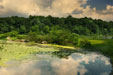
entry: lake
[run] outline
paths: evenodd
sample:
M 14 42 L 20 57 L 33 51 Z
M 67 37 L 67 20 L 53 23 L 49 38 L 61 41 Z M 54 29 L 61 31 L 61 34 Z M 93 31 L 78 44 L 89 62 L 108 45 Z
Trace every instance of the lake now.
M 55 52 L 39 52 L 34 54 L 29 57 L 31 58 L 21 61 L 17 61 L 13 60 L 6 63 L 8 65 L 6 66 L 1 66 L 0 69 L 0 75 L 108 75 L 110 74 L 112 70 L 112 66 L 110 62 L 110 59 L 101 54 L 93 52 L 86 52 L 82 51 L 78 52 L 70 51 L 59 51 Z

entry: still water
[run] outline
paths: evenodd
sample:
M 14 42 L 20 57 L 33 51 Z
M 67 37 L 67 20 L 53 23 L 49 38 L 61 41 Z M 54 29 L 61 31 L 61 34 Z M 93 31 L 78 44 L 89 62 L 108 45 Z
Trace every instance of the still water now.
M 33 55 L 31 59 L 29 59 L 22 61 L 11 61 L 7 63 L 6 64 L 10 65 L 6 67 L 0 67 L 0 75 L 109 75 L 109 73 L 110 73 L 112 69 L 112 65 L 110 63 L 110 59 L 100 54 L 99 54 L 92 52 L 88 52 L 84 53 L 78 52 L 72 53 L 72 52 L 70 53 L 66 52 L 62 53 L 62 52 L 45 53 L 41 52 L 43 53 L 38 53 L 34 55 Z

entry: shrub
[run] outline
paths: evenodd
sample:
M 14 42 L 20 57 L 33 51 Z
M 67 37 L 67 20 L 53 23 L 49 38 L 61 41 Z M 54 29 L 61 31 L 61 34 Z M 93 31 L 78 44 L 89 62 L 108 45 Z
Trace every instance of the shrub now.
M 8 36 L 5 34 L 1 34 L 0 37 L 0 39 L 4 39 Z
M 91 43 L 86 39 L 79 39 L 78 42 L 78 46 L 85 47 L 83 48 L 87 48 L 91 47 Z
M 19 34 L 18 33 L 17 31 L 14 31 L 6 33 L 6 35 L 11 37 L 15 37 Z
M 26 39 L 28 37 L 25 35 L 19 35 L 18 34 L 17 39 Z
M 65 29 L 61 30 L 55 30 L 51 31 L 49 38 L 51 39 L 51 43 L 53 43 L 61 45 L 72 45 L 77 43 L 77 40 L 79 35 L 75 34 L 76 33 L 72 33 L 68 30 L 63 30 Z
M 37 37 L 37 41 L 38 43 L 42 43 L 44 41 L 48 41 L 46 42 L 51 43 L 51 39 L 52 40 L 50 36 L 48 35 L 38 35 Z
M 14 31 L 6 33 L 0 35 L 0 39 L 4 39 L 8 37 L 15 37 L 19 34 L 18 33 L 17 31 Z
M 18 40 L 17 37 L 11 37 L 12 42 L 13 41 Z
M 38 38 L 37 40 L 37 33 L 35 32 L 29 32 L 27 38 L 27 40 L 37 42 Z

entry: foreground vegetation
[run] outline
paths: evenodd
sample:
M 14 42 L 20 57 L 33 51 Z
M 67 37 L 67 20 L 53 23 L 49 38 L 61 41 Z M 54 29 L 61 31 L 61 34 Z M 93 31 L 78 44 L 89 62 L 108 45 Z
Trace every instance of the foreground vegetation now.
M 32 54 L 40 52 L 45 52 L 52 51 L 50 52 L 56 51 L 60 50 L 56 48 L 51 48 L 53 47 L 49 48 L 43 47 L 31 44 L 32 43 L 26 43 L 28 44 L 24 43 L 20 43 L 12 42 L 14 43 L 9 42 L 5 42 L 1 41 L 3 42 L 0 41 L 1 42 L 0 45 L 0 66 L 7 66 L 6 63 L 14 60 L 24 60 L 31 57 L 32 55 Z

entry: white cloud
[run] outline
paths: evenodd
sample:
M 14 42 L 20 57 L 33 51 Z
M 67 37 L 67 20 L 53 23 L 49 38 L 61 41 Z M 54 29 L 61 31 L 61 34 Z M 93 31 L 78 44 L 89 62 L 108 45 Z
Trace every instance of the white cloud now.
M 107 10 L 111 10 L 113 13 L 113 6 L 109 5 L 107 5 L 106 8 Z
M 107 5 L 105 10 L 98 10 L 95 8 L 91 8 L 90 6 L 86 6 L 86 8 L 82 8 L 81 12 L 82 10 L 82 13 L 78 14 L 73 14 L 74 17 L 91 17 L 95 19 L 100 19 L 108 21 L 113 21 L 113 6 Z
M 71 14 L 76 17 L 91 17 L 97 19 L 98 19 L 109 20 L 107 21 L 112 20 L 113 22 L 113 6 L 109 5 L 107 5 L 105 10 L 98 10 L 95 8 L 91 8 L 90 5 L 89 5 L 85 7 L 82 6 L 85 5 L 87 2 L 87 0 L 0 0 L 0 16 L 14 16 L 12 15 L 17 16 L 15 15 L 20 16 L 36 15 L 45 15 L 43 16 L 51 15 L 53 16 L 64 17 L 70 14 Z

